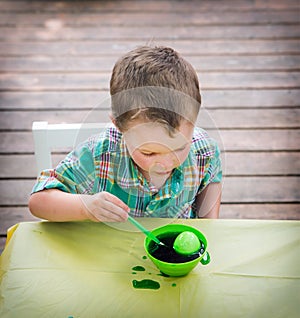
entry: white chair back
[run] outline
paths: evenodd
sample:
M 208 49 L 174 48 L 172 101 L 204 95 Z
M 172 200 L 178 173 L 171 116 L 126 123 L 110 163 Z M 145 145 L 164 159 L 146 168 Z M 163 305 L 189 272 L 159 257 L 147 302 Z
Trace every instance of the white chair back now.
M 52 162 L 51 153 L 53 148 L 74 147 L 79 143 L 85 140 L 92 135 L 100 133 L 102 131 L 110 125 L 110 123 L 93 123 L 83 124 L 79 123 L 69 124 L 49 124 L 45 121 L 37 121 L 32 123 L 32 130 L 34 139 L 35 159 L 36 157 L 37 168 L 38 174 L 41 170 L 52 168 Z

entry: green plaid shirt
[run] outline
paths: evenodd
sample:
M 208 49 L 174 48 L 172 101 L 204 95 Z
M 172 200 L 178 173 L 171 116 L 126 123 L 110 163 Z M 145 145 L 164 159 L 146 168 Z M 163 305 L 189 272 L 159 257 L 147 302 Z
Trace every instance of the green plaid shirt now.
M 181 166 L 175 169 L 162 187 L 158 190 L 150 186 L 129 155 L 121 133 L 115 127 L 108 127 L 105 132 L 90 138 L 75 149 L 55 168 L 42 171 L 32 192 L 36 192 L 46 189 L 55 188 L 67 192 L 77 194 L 94 194 L 105 190 L 115 195 L 125 202 L 131 209 L 130 215 L 139 217 L 194 218 L 195 214 L 193 204 L 197 195 L 211 182 L 221 182 L 222 174 L 219 149 L 215 141 L 210 138 L 205 131 L 199 128 L 195 128 L 191 148 L 188 156 Z

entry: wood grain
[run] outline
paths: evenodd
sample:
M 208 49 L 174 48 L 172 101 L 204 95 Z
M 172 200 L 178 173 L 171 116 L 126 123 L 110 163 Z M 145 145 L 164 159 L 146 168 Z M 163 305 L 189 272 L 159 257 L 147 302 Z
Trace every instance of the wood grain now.
M 46 91 L 39 92 L 35 91 L 17 92 L 1 92 L 0 105 L 0 110 L 35 110 L 37 114 L 38 111 L 51 110 L 82 109 L 86 109 L 90 110 L 105 103 L 109 103 L 109 91 L 104 91 L 100 92 L 99 89 L 90 91 L 86 91 L 79 89 L 76 91 L 69 92 L 63 91 L 56 91 L 52 92 Z M 212 108 L 224 109 L 225 108 L 249 108 L 253 109 L 270 108 L 298 108 L 300 99 L 300 89 L 284 89 L 280 88 L 276 89 L 248 89 L 244 88 L 240 90 L 216 90 L 218 89 L 208 90 L 202 89 L 202 107 L 211 109 Z
M 4 249 L 4 248 L 6 241 L 6 235 L 2 235 L 4 236 L 0 236 L 0 255 Z
M 270 219 L 293 220 L 300 220 L 300 205 L 298 204 L 245 204 L 223 204 L 221 208 L 220 214 L 221 218 L 236 219 Z
M 110 73 L 66 73 L 65 72 L 52 74 L 36 73 L 25 73 L 21 75 L 13 73 L 4 73 L 0 74 L 0 91 L 35 91 L 48 90 L 52 91 L 79 90 L 109 90 Z M 205 89 L 243 89 L 247 88 L 251 89 L 282 88 L 289 89 L 300 88 L 299 81 L 300 72 L 296 71 L 291 73 L 283 72 L 272 72 L 272 76 L 267 72 L 249 72 L 245 73 L 237 72 L 203 72 L 199 75 L 201 86 Z
M 4 42 L 0 42 L 0 56 L 25 56 L 32 55 L 61 56 L 79 56 L 86 57 L 105 56 L 112 55 L 117 57 L 122 55 L 138 46 L 147 45 L 149 41 L 141 40 L 137 40 L 133 41 L 121 39 L 117 41 L 108 39 L 104 41 L 48 41 Z M 290 54 L 299 54 L 299 42 L 297 39 L 265 40 L 218 40 L 211 41 L 203 40 L 175 39 L 158 41 L 154 39 L 150 45 L 163 45 L 172 47 L 186 57 L 190 56 L 215 55 L 213 56 L 228 55 L 267 55 Z
M 176 39 L 190 39 L 212 41 L 210 40 L 235 39 L 293 39 L 299 36 L 299 23 L 283 25 L 272 24 L 266 25 L 238 25 L 227 25 L 225 30 L 219 26 L 213 25 L 204 25 L 200 27 L 192 25 L 172 25 L 174 26 L 165 25 L 160 27 L 154 26 L 148 26 L 140 25 L 138 28 L 134 26 L 113 26 L 115 25 L 106 26 L 100 25 L 96 27 L 89 27 L 73 28 L 62 24 L 59 29 L 52 29 L 46 26 L 42 27 L 38 26 L 34 27 L 28 25 L 26 28 L 2 27 L 3 32 L 0 35 L 0 39 L 7 42 L 22 41 L 79 41 L 120 40 L 124 39 L 132 41 L 141 40 L 147 41 L 155 39 L 157 41 Z
M 202 109 L 198 123 L 217 139 L 222 149 L 224 179 L 221 218 L 244 218 L 300 220 L 299 188 L 300 154 L 299 149 L 300 53 L 299 0 L 250 1 L 246 0 L 184 1 L 159 0 L 139 1 L 132 0 L 116 1 L 0 1 L 0 196 L 0 250 L 3 249 L 7 227 L 19 222 L 35 220 L 28 211 L 27 201 L 36 177 L 33 143 L 31 128 L 32 120 L 47 120 L 52 123 L 84 121 L 93 117 L 94 121 L 107 121 L 109 108 L 109 81 L 111 69 L 119 56 L 136 47 L 145 44 L 170 46 L 177 50 L 196 68 L 201 83 Z M 63 158 L 67 149 L 61 149 L 52 156 L 55 164 Z
M 126 0 L 120 1 L 100 1 L 102 2 L 90 0 L 82 2 L 80 1 L 46 1 L 42 2 L 38 1 L 12 1 L 7 0 L 0 2 L 0 8 L 2 12 L 26 12 L 30 13 L 35 12 L 47 12 L 70 13 L 75 12 L 79 13 L 86 12 L 103 12 L 107 11 L 112 12 L 166 12 L 164 11 L 171 12 L 189 12 L 199 10 L 199 3 L 197 0 L 191 1 L 172 1 L 166 0 L 130 1 Z M 214 2 L 209 0 L 203 0 L 201 3 L 201 11 L 205 12 L 213 10 L 221 13 L 225 11 L 236 12 L 243 11 L 266 10 L 282 10 L 284 9 L 295 10 L 299 9 L 299 2 L 296 0 L 285 0 L 284 2 L 279 0 L 268 1 L 262 0 L 251 1 L 243 0 L 230 0 Z
M 70 56 L 69 57 L 45 56 L 22 56 L 18 57 L 0 57 L 1 70 L 7 72 L 30 73 L 34 72 L 39 73 L 72 72 L 111 72 L 113 66 L 117 59 L 117 56 L 113 56 L 93 57 L 93 63 L 89 63 L 86 58 Z M 222 72 L 233 71 L 238 71 L 242 72 L 251 71 L 291 71 L 299 70 L 300 58 L 298 55 L 284 55 L 262 56 L 252 55 L 254 56 L 228 55 L 220 56 L 189 56 L 188 61 L 195 67 L 199 74 L 203 72 L 222 71 Z
M 197 126 L 207 129 L 211 129 L 215 128 L 222 129 L 254 129 L 258 128 L 265 129 L 300 128 L 300 109 L 213 109 L 208 109 L 202 108 L 198 117 Z M 47 121 L 52 124 L 65 123 L 103 122 L 110 122 L 109 114 L 110 106 L 103 104 L 91 110 L 72 110 L 32 111 L 1 111 L 0 126 L 3 131 L 26 131 L 31 130 L 33 121 Z

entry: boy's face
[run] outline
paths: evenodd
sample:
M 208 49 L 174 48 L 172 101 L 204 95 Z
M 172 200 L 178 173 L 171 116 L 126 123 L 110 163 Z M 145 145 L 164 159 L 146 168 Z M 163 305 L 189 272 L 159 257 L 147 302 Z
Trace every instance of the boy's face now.
M 143 175 L 157 187 L 161 187 L 174 169 L 183 163 L 187 157 L 189 152 L 193 134 L 194 127 L 193 124 L 183 120 L 179 127 L 171 137 L 165 126 L 159 123 L 152 122 L 136 121 L 130 125 L 127 130 L 123 133 L 126 145 L 130 155 L 139 168 Z

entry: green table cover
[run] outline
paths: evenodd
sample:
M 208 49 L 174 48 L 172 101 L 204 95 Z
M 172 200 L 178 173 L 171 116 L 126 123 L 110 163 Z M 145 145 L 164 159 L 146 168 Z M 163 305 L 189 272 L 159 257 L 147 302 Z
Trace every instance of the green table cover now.
M 0 295 L 0 317 L 62 317 L 66 318 L 119 317 L 125 318 L 190 317 L 299 317 L 300 307 L 300 268 L 299 264 L 300 248 L 300 221 L 224 220 L 193 220 L 141 219 L 142 224 L 150 229 L 170 223 L 180 223 L 187 224 L 199 229 L 207 237 L 211 263 L 205 266 L 200 264 L 186 277 L 164 277 L 145 255 L 143 244 L 145 236 L 128 223 L 107 225 L 99 223 L 83 222 L 56 223 L 52 222 L 20 223 L 9 231 L 7 244 L 1 256 L 0 278 L 1 282 Z M 133 283 L 148 280 L 157 289 L 135 288 Z

